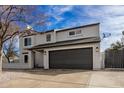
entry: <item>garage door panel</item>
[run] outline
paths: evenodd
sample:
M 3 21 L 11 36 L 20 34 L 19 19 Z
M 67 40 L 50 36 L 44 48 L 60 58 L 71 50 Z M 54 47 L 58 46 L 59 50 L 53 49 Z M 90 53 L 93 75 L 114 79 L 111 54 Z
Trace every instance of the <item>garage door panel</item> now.
M 64 68 L 69 69 L 67 68 L 71 69 L 69 68 L 82 69 L 92 69 L 93 63 L 92 52 L 92 48 L 82 48 L 80 49 L 76 49 L 64 50 L 50 51 L 49 54 L 49 60 L 50 68 Z

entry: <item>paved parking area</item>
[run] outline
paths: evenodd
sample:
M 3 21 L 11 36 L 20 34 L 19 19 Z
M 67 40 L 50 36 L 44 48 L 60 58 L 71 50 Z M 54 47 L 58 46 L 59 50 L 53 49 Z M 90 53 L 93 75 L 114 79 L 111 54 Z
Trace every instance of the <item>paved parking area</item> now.
M 3 88 L 23 88 L 74 88 L 97 87 L 124 87 L 124 71 L 97 71 L 79 70 L 64 70 L 60 69 L 54 70 L 56 69 L 48 70 L 44 70 L 41 69 L 37 70 L 7 70 L 0 73 L 0 87 Z

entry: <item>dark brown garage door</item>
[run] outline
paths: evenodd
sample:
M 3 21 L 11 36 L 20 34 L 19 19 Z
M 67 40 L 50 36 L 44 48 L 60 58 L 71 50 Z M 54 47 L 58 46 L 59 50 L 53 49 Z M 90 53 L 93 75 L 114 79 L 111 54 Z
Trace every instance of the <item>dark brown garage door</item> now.
M 49 54 L 49 60 L 50 68 L 65 69 L 92 69 L 93 67 L 93 57 L 92 48 L 83 48 L 79 49 L 74 49 L 64 50 L 50 51 Z

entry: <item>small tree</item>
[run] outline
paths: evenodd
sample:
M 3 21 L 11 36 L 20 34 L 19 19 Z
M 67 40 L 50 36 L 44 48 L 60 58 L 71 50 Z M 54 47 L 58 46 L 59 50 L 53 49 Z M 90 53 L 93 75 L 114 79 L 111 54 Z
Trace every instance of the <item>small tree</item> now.
M 108 49 L 106 50 L 118 50 L 123 47 L 123 46 L 122 42 L 117 41 L 117 42 L 111 44 L 111 47 Z

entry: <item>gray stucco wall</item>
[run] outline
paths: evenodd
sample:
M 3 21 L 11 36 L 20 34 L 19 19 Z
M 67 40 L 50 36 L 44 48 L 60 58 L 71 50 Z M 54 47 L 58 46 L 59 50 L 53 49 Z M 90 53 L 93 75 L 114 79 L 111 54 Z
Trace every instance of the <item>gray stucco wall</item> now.
M 99 37 L 100 36 L 99 33 L 99 25 L 92 25 L 94 26 L 90 26 L 82 28 L 75 29 L 71 30 L 63 31 L 57 31 L 49 32 L 42 34 L 40 34 L 31 36 L 27 36 L 32 38 L 32 46 L 33 46 L 41 44 L 49 43 L 59 41 L 63 41 L 77 39 L 83 38 L 94 37 Z M 69 36 L 69 32 L 72 31 L 78 31 L 76 30 L 81 30 L 82 33 L 78 35 L 73 36 Z M 51 34 L 51 41 L 50 42 L 46 42 L 46 36 L 47 34 Z M 19 45 L 23 48 L 21 49 L 25 48 L 29 48 L 27 47 L 25 47 L 23 43 L 24 39 L 20 39 L 21 45 Z M 25 36 L 24 38 L 26 38 Z
M 99 26 L 97 25 L 95 26 L 93 26 L 82 28 L 72 30 L 64 31 L 59 32 L 59 31 L 55 34 L 58 34 L 56 36 L 56 40 L 59 41 L 70 40 L 82 38 L 95 37 L 99 37 Z M 80 30 L 83 32 L 79 35 L 73 36 L 69 36 L 69 32 L 72 31 L 78 31 L 76 30 Z

